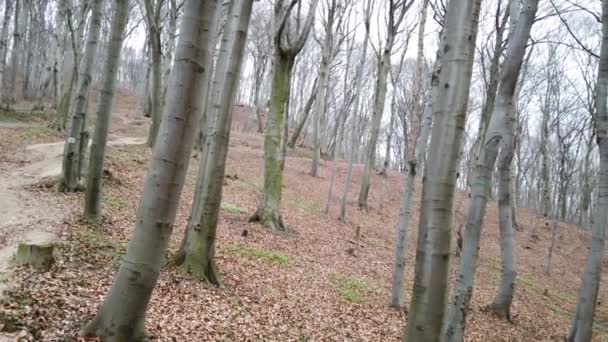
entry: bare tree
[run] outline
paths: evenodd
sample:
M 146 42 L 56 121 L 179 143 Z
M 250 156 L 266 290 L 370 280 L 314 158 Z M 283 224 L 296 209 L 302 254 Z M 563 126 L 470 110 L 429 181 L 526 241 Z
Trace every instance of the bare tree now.
M 598 146 L 600 153 L 599 189 L 596 207 L 596 217 L 593 224 L 586 265 L 581 277 L 581 285 L 579 289 L 575 314 L 567 342 L 585 342 L 591 340 L 593 330 L 594 316 L 601 276 L 602 262 L 604 252 L 605 228 L 608 223 L 608 108 L 607 104 L 608 94 L 608 1 L 602 1 L 602 36 L 598 66 L 596 90 L 595 94 L 596 112 L 594 119 Z
M 291 76 L 297 55 L 303 48 L 311 29 L 318 0 L 313 0 L 310 6 L 308 14 L 304 23 L 295 25 L 299 32 L 291 32 L 293 24 L 290 24 L 290 15 L 294 6 L 298 3 L 298 0 L 292 1 L 289 5 L 285 5 L 284 0 L 276 0 L 274 7 L 275 30 L 273 34 L 274 54 L 272 89 L 270 100 L 270 105 L 265 133 L 264 150 L 264 179 L 263 198 L 255 214 L 251 217 L 250 221 L 259 221 L 273 232 L 280 231 L 285 229 L 280 212 L 280 205 L 282 190 L 283 178 L 281 165 L 283 158 L 281 151 L 283 140 L 284 118 L 286 103 L 289 96 L 289 90 L 291 82 Z
M 145 338 L 145 311 L 159 274 L 171 234 L 189 162 L 202 104 L 198 96 L 206 87 L 204 75 L 211 55 L 212 43 L 216 40 L 208 34 L 217 23 L 219 7 L 218 1 L 210 0 L 201 1 L 187 0 L 180 28 L 180 36 L 177 47 L 175 64 L 168 95 L 169 99 L 165 115 L 145 181 L 133 237 L 130 241 L 114 282 L 96 316 L 83 330 L 83 335 L 94 335 L 100 337 L 105 341 L 133 341 Z M 112 29 L 113 37 L 112 41 L 120 46 L 128 5 L 128 0 L 118 0 Z
M 425 180 L 422 191 L 421 215 L 419 223 L 414 284 L 411 307 L 404 335 L 404 340 L 411 341 L 440 342 L 442 335 L 442 328 L 447 296 L 452 220 L 452 211 L 459 155 L 461 148 L 471 78 L 480 4 L 479 0 L 451 0 L 448 5 L 444 29 L 445 34 L 439 48 L 444 51 L 441 60 L 441 69 L 438 74 L 437 96 L 432 104 L 432 110 L 435 114 L 429 151 L 424 171 Z

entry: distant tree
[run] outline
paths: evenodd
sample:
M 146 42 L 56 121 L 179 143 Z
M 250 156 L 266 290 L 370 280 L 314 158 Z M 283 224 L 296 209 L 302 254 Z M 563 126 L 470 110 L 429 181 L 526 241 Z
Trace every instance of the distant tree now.
M 299 23 L 299 16 L 297 25 L 291 23 L 290 16 L 294 7 L 298 4 L 298 0 L 292 1 L 287 6 L 284 0 L 276 0 L 274 7 L 274 24 L 275 30 L 273 34 L 273 76 L 271 88 L 270 104 L 265 133 L 264 150 L 264 179 L 262 199 L 255 214 L 251 217 L 250 221 L 258 221 L 274 232 L 285 230 L 280 211 L 280 206 L 283 183 L 283 171 L 281 166 L 283 158 L 281 151 L 283 140 L 284 118 L 286 103 L 289 96 L 292 72 L 295 64 L 296 57 L 303 47 L 311 30 L 318 0 L 312 0 L 307 17 L 304 23 Z M 298 32 L 292 32 L 294 25 Z

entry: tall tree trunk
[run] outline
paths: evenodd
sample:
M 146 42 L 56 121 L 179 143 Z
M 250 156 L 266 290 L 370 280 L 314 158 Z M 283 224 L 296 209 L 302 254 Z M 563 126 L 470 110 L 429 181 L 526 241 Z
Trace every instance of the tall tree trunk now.
M 419 222 L 414 285 L 411 308 L 404 334 L 404 341 L 440 342 L 447 296 L 453 205 L 459 155 L 461 148 L 471 77 L 480 6 L 480 0 L 451 0 L 448 6 L 444 30 L 445 34 L 439 49 L 443 50 L 439 72 L 436 102 L 432 103 L 432 110 L 435 114 L 428 156 L 424 171 L 420 220 Z
M 4 13 L 2 25 L 0 32 L 0 71 L 2 74 L 2 78 L 6 77 L 5 72 L 6 59 L 8 50 L 9 39 L 8 35 L 12 9 L 15 0 L 5 0 Z
M 211 103 L 207 106 L 209 111 L 207 115 L 215 122 L 211 126 L 199 168 L 194 202 L 187 232 L 183 262 L 183 267 L 198 278 L 217 286 L 221 285 L 220 279 L 215 261 L 215 243 L 218 217 L 220 209 L 226 157 L 229 145 L 229 137 L 232 118 L 232 105 L 237 87 L 237 82 L 242 61 L 253 0 L 231 2 L 229 20 L 224 32 L 215 74 L 215 79 L 212 89 Z
M 372 0 L 367 0 L 365 6 L 364 15 L 365 33 L 361 53 L 359 57 L 359 62 L 357 67 L 354 81 L 355 85 L 353 109 L 354 114 L 351 120 L 351 149 L 349 155 L 349 163 L 346 177 L 344 182 L 343 191 L 340 204 L 339 222 L 346 223 L 346 208 L 348 196 L 352 180 L 352 173 L 354 161 L 356 157 L 356 152 L 361 138 L 356 134 L 357 128 L 357 124 L 360 108 L 360 101 L 362 86 L 362 82 L 363 72 L 367 55 L 367 50 L 369 42 L 370 30 L 370 20 L 372 8 Z
M 92 74 L 99 41 L 103 0 L 93 0 L 91 4 L 91 9 L 92 13 L 88 30 L 87 39 L 82 65 L 80 69 L 81 73 L 78 79 L 78 89 L 73 108 L 68 119 L 64 148 L 62 168 L 62 185 L 64 191 L 75 191 L 80 190 L 83 186 L 83 165 L 88 143 L 88 130 L 86 126 L 87 121 L 86 119 L 87 115 L 89 91 L 92 80 Z
M 87 178 L 84 215 L 86 219 L 92 222 L 99 222 L 101 218 L 101 205 L 102 191 L 103 169 L 111 115 L 117 75 L 124 36 L 124 31 L 128 18 L 128 0 L 116 0 L 114 7 L 114 13 L 112 18 L 110 38 L 104 67 L 102 85 L 99 102 L 97 110 L 95 130 L 90 155 L 90 163 Z
M 249 221 L 258 221 L 274 232 L 285 230 L 280 211 L 280 205 L 283 183 L 283 171 L 284 153 L 286 149 L 285 135 L 281 132 L 284 126 L 286 107 L 291 85 L 291 77 L 297 55 L 302 49 L 311 30 L 318 0 L 313 0 L 310 5 L 306 20 L 303 25 L 298 24 L 299 31 L 296 39 L 292 40 L 282 36 L 289 33 L 284 31 L 291 11 L 297 2 L 291 2 L 287 8 L 283 8 L 282 2 L 276 2 L 275 10 L 274 59 L 270 101 L 264 143 L 264 183 L 262 200 L 255 214 L 251 217 Z
M 306 123 L 312 108 L 314 102 L 317 96 L 318 90 L 319 90 L 318 83 L 319 78 L 318 77 L 314 80 L 312 88 L 311 93 L 307 101 L 303 110 L 303 113 L 300 120 L 291 136 L 288 146 L 293 149 L 296 145 L 298 139 Z
M 7 77 L 3 77 L 3 101 L 4 105 L 7 109 L 16 102 L 16 82 L 19 65 L 19 61 L 21 52 L 21 29 L 19 20 L 21 15 L 20 13 L 22 2 L 24 0 L 15 0 L 15 7 L 13 29 L 14 30 L 13 37 L 13 42 L 10 65 Z
M 459 272 L 456 281 L 453 300 L 448 311 L 448 319 L 445 331 L 447 342 L 459 342 L 463 340 L 467 314 L 474 287 L 474 280 L 478 255 L 481 230 L 487 203 L 491 195 L 492 174 L 499 149 L 512 144 L 514 131 L 513 106 L 515 91 L 532 25 L 534 21 L 539 0 L 526 0 L 520 15 L 520 20 L 509 43 L 508 51 L 503 66 L 503 71 L 493 111 L 480 154 L 471 189 L 471 201 L 463 241 Z M 507 197 L 507 206 L 510 215 L 510 204 Z M 508 193 L 509 180 L 505 186 Z M 510 172 L 505 176 L 510 178 Z
M 593 137 L 592 137 L 588 146 L 585 154 L 583 176 L 583 188 L 581 192 L 580 217 L 580 223 L 583 228 L 588 229 L 589 227 L 589 210 L 591 199 L 591 186 L 590 182 L 591 174 L 590 168 L 591 160 L 591 153 L 593 150 L 592 142 L 593 144 Z
M 608 224 L 608 110 L 607 106 L 608 90 L 608 1 L 602 1 L 602 37 L 598 67 L 597 81 L 595 97 L 596 109 L 595 123 L 597 138 L 597 142 L 600 154 L 599 188 L 594 220 L 585 269 L 582 275 L 581 285 L 579 289 L 575 314 L 571 329 L 568 338 L 568 342 L 586 342 L 591 340 L 594 321 L 594 315 L 600 283 L 604 250 L 605 231 Z
M 424 40 L 427 12 L 429 0 L 424 0 L 421 7 L 417 48 L 416 72 L 414 83 L 414 113 L 412 113 L 412 127 L 406 147 L 408 161 L 407 174 L 404 192 L 402 196 L 399 223 L 397 227 L 397 236 L 395 244 L 394 267 L 392 276 L 390 305 L 395 308 L 405 308 L 403 297 L 403 280 L 405 268 L 405 248 L 407 240 L 407 232 L 411 215 L 411 204 L 415 186 L 415 179 L 418 163 L 423 160 L 426 152 L 428 132 L 430 132 L 432 117 L 432 112 L 430 106 L 426 106 L 421 114 L 420 112 L 423 106 L 421 102 L 422 86 L 422 75 L 424 62 Z M 432 82 L 430 92 L 431 96 L 428 100 L 428 105 L 434 101 L 434 95 L 437 91 L 437 82 Z M 434 65 L 432 79 L 436 79 L 439 72 L 440 55 L 438 55 Z M 423 119 L 421 123 L 418 118 L 419 114 Z M 419 140 L 419 136 L 424 136 L 423 140 Z
M 148 30 L 147 34 L 149 42 L 151 59 L 151 77 L 152 81 L 151 88 L 151 104 L 150 113 L 152 120 L 148 137 L 148 146 L 153 147 L 157 137 L 162 119 L 161 114 L 163 100 L 162 99 L 162 54 L 161 37 L 160 16 L 162 0 L 144 0 L 145 9 L 145 13 Z
M 326 109 L 325 102 L 326 95 L 329 76 L 329 57 L 330 51 L 324 51 L 319 74 L 319 91 L 316 111 L 314 119 L 313 132 L 313 157 L 311 163 L 311 169 L 310 173 L 313 178 L 317 176 L 318 165 L 321 157 L 321 143 L 320 139 L 321 121 L 325 114 Z M 326 35 L 329 35 L 330 33 L 326 31 Z M 330 47 L 325 48 L 329 49 Z
M 96 316 L 83 330 L 83 335 L 96 335 L 106 341 L 139 341 L 145 339 L 145 311 L 158 277 L 169 241 L 176 215 L 190 157 L 202 105 L 199 96 L 206 86 L 203 75 L 208 71 L 206 67 L 211 56 L 212 43 L 215 39 L 209 35 L 217 17 L 216 13 L 220 8 L 217 0 L 186 0 L 177 48 L 174 69 L 171 78 L 165 120 L 163 120 L 157 143 L 154 148 L 150 165 L 145 180 L 133 236 L 130 241 L 114 282 Z M 112 29 L 111 52 L 119 50 L 122 34 L 128 11 L 128 0 L 118 0 Z
M 370 178 L 372 169 L 375 163 L 376 149 L 384 106 L 387 86 L 387 79 L 390 66 L 390 57 L 392 46 L 386 46 L 378 62 L 378 74 L 375 88 L 371 130 L 366 152 L 366 159 L 358 200 L 358 205 L 360 209 L 368 209 L 368 199 L 370 184 Z

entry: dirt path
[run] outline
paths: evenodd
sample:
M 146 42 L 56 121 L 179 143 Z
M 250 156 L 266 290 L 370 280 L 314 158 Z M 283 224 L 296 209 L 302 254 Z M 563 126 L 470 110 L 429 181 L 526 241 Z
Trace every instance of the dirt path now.
M 52 230 L 53 223 L 62 219 L 68 214 L 55 203 L 40 197 L 34 192 L 29 191 L 24 187 L 38 182 L 47 177 L 60 176 L 64 142 L 37 144 L 25 147 L 28 163 L 15 169 L 0 170 L 0 297 L 7 286 L 7 281 L 10 275 L 10 261 L 19 243 L 23 242 L 42 243 L 54 240 L 56 236 Z M 108 146 L 122 145 L 132 145 L 145 143 L 145 138 L 125 137 L 117 137 L 109 140 Z

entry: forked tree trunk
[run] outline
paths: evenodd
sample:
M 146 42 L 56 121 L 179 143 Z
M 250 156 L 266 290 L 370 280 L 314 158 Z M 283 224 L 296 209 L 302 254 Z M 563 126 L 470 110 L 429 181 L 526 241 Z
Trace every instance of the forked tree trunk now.
M 404 334 L 404 341 L 411 341 L 440 342 L 447 296 L 453 207 L 454 194 L 457 177 L 457 167 L 462 141 L 472 70 L 480 7 L 480 0 L 451 0 L 448 5 L 443 38 L 439 49 L 443 50 L 438 78 L 437 96 L 431 110 L 435 113 L 428 156 L 424 170 L 425 181 L 423 185 L 414 282 L 411 308 Z
M 83 188 L 84 184 L 82 170 L 88 143 L 87 114 L 89 93 L 97 50 L 100 32 L 103 0 L 93 0 L 91 6 L 92 13 L 89 26 L 83 61 L 82 60 L 81 73 L 78 79 L 78 88 L 73 109 L 68 118 L 67 129 L 64 146 L 62 170 L 62 187 L 64 191 L 77 191 Z
M 111 342 L 130 341 L 143 341 L 145 337 L 145 312 L 162 265 L 171 234 L 177 211 L 201 110 L 200 94 L 205 87 L 203 76 L 206 72 L 214 37 L 209 37 L 220 6 L 216 0 L 186 0 L 177 48 L 174 69 L 171 77 L 168 104 L 146 177 L 139 207 L 133 236 L 130 241 L 125 255 L 113 284 L 96 316 L 83 330 L 83 335 L 94 335 Z M 113 21 L 111 45 L 120 46 L 129 0 L 116 0 L 117 5 Z M 111 53 L 121 49 L 115 48 Z
M 608 1 L 602 1 L 602 37 L 598 67 L 597 81 L 595 97 L 596 109 L 595 121 L 598 147 L 600 154 L 599 188 L 594 220 L 585 269 L 582 275 L 581 287 L 579 289 L 575 314 L 571 329 L 568 338 L 568 342 L 590 342 L 593 332 L 594 316 L 600 282 L 603 261 L 606 225 L 608 225 L 608 110 L 607 106 L 608 90 Z
M 275 52 L 275 62 L 273 70 L 272 89 L 269 110 L 265 132 L 264 151 L 264 172 L 263 197 L 262 202 L 254 215 L 250 220 L 253 221 L 258 221 L 274 232 L 286 230 L 280 213 L 280 205 L 282 192 L 283 176 L 281 168 L 281 147 L 283 124 L 287 94 L 293 68 L 295 61 L 295 57 L 287 56 L 279 52 Z
M 274 61 L 269 110 L 265 132 L 264 149 L 264 178 L 262 199 L 255 214 L 251 217 L 249 221 L 258 221 L 274 232 L 285 230 L 280 211 L 280 206 L 283 183 L 283 152 L 286 146 L 283 133 L 287 98 L 289 97 L 291 77 L 297 54 L 301 51 L 311 30 L 318 0 L 313 0 L 310 5 L 308 14 L 305 22 L 300 28 L 297 39 L 291 41 L 282 35 L 290 33 L 285 32 L 290 13 L 297 2 L 291 2 L 288 8 L 284 8 L 279 1 L 275 5 Z
M 232 118 L 232 106 L 237 87 L 238 77 L 242 61 L 253 0 L 231 2 L 229 20 L 225 28 L 213 83 L 211 101 L 207 115 L 215 123 L 210 126 L 210 131 L 199 168 L 194 202 L 187 231 L 183 261 L 183 266 L 187 272 L 202 280 L 221 287 L 221 282 L 215 261 L 215 248 L 217 224 L 221 201 L 226 158 L 229 145 L 229 137 Z
M 422 86 L 422 76 L 424 60 L 424 40 L 427 11 L 429 0 L 424 0 L 421 7 L 418 37 L 418 45 L 417 60 L 414 89 L 414 111 L 411 115 L 412 128 L 408 137 L 407 150 L 408 166 L 404 192 L 402 196 L 399 223 L 397 227 L 397 236 L 395 244 L 394 267 L 392 276 L 390 305 L 395 308 L 404 309 L 405 305 L 403 298 L 403 285 L 405 266 L 405 248 L 407 241 L 407 232 L 410 220 L 412 199 L 415 188 L 415 178 L 419 162 L 423 161 L 426 151 L 427 143 L 426 138 L 431 127 L 432 115 L 430 106 L 425 107 L 423 113 L 419 113 L 423 107 L 421 102 Z M 431 97 L 427 100 L 430 105 L 434 100 L 433 96 L 437 91 L 437 82 L 433 82 L 430 91 Z M 440 55 L 438 55 L 433 69 L 433 77 L 439 72 Z M 418 119 L 418 115 L 422 116 L 422 123 Z M 419 136 L 424 136 L 424 139 L 419 141 Z
M 480 235 L 487 203 L 491 195 L 492 174 L 500 147 L 512 144 L 514 131 L 513 103 L 515 91 L 532 25 L 534 21 L 539 0 L 526 0 L 521 11 L 520 20 L 514 31 L 503 66 L 503 71 L 493 111 L 490 117 L 490 122 L 484 138 L 471 189 L 471 200 L 463 240 L 463 246 L 460 261 L 459 272 L 456 279 L 453 300 L 448 310 L 448 318 L 445 330 L 446 342 L 459 342 L 463 340 L 467 316 L 474 287 L 474 281 L 479 248 Z M 510 201 L 506 204 L 510 215 Z M 507 179 L 506 191 L 509 192 Z M 506 177 L 511 177 L 509 172 Z
M 117 0 L 114 5 L 114 13 L 112 19 L 109 45 L 107 49 L 107 54 L 104 66 L 102 85 L 99 102 L 96 115 L 97 118 L 93 140 L 91 148 L 89 169 L 87 175 L 87 182 L 85 198 L 85 205 L 84 216 L 88 221 L 98 223 L 101 218 L 101 209 L 103 169 L 111 115 L 117 75 L 124 36 L 124 31 L 128 18 L 128 0 Z

